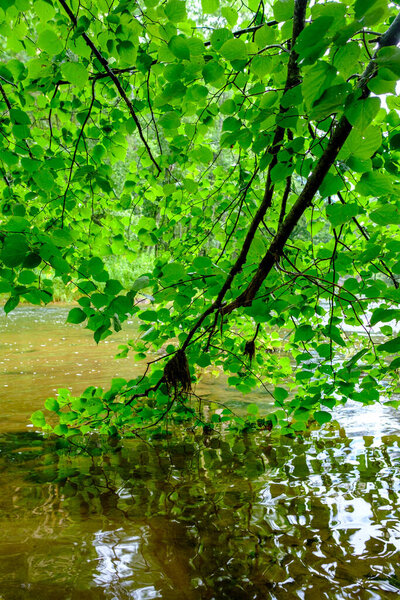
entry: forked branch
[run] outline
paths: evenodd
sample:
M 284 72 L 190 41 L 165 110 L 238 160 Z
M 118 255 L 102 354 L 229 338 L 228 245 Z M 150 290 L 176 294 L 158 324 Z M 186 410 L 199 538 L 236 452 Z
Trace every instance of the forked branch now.
M 142 128 L 134 109 L 132 103 L 128 97 L 121 83 L 116 75 L 109 65 L 107 60 L 98 49 L 86 33 L 82 32 L 82 37 L 87 45 L 105 69 L 106 74 L 110 77 L 118 91 L 119 94 L 125 103 L 136 125 L 140 138 L 144 145 L 148 155 L 155 166 L 159 175 L 161 168 L 154 157 L 147 141 L 144 136 Z M 75 16 L 65 1 L 66 0 L 58 0 L 64 9 L 73 25 L 73 27 L 77 27 L 77 21 Z
M 310 204 L 350 133 L 353 127 L 344 115 L 342 116 L 325 150 L 307 181 L 301 193 L 276 234 L 267 252 L 261 262 L 253 278 L 245 290 L 232 302 L 221 309 L 221 314 L 229 314 L 235 309 L 242 306 L 249 306 L 266 278 L 275 264 L 281 256 L 285 245 L 296 225 Z M 378 43 L 379 48 L 384 46 L 397 45 L 400 40 L 400 12 L 392 23 L 387 32 L 382 35 Z M 360 78 L 358 86 L 362 93 L 362 98 L 368 97 L 370 93 L 367 84 L 376 72 L 374 57 L 369 63 Z

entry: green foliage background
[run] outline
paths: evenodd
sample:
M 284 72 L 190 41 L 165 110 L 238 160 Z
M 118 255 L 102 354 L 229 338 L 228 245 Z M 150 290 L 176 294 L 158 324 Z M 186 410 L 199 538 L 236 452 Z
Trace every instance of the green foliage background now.
M 34 424 L 66 435 L 98 429 L 104 433 L 129 432 L 160 423 L 169 415 L 204 423 L 191 387 L 203 369 L 227 372 L 229 384 L 246 394 L 261 384 L 278 406 L 267 422 L 287 433 L 303 429 L 311 418 L 327 423 L 333 406 L 350 398 L 366 404 L 379 401 L 398 403 L 389 397 L 397 388 L 398 359 L 390 360 L 400 347 L 392 325 L 400 319 L 398 277 L 400 273 L 399 206 L 400 106 L 396 91 L 400 68 L 398 3 L 373 0 L 307 2 L 303 0 L 232 2 L 134 1 L 0 0 L 0 39 L 4 51 L 0 66 L 1 154 L 0 293 L 6 294 L 5 313 L 14 309 L 22 299 L 35 304 L 48 303 L 60 284 L 78 291 L 79 305 L 71 310 L 68 321 L 90 328 L 99 343 L 133 315 L 140 321 L 140 339 L 122 351 L 148 360 L 143 377 L 130 381 L 114 381 L 109 391 L 91 388 L 79 399 L 63 394 L 46 402 L 46 409 L 56 413 L 56 425 L 41 410 L 33 416 Z M 207 416 L 207 425 L 227 421 L 243 427 L 245 421 L 220 408 Z M 253 405 L 245 423 L 266 425 Z M 280 338 L 281 354 L 270 352 Z M 357 338 L 349 332 L 354 327 L 363 333 Z

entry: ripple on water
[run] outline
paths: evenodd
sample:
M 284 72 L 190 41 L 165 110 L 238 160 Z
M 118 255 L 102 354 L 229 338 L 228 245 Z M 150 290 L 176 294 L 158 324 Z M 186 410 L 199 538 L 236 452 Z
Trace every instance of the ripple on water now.
M 0 596 L 8 600 L 31 599 L 114 600 L 155 598 L 201 600 L 282 599 L 373 600 L 400 597 L 400 439 L 397 412 L 381 407 L 364 407 L 354 403 L 338 409 L 337 414 L 346 427 L 309 434 L 304 440 L 273 440 L 264 434 L 205 438 L 177 433 L 174 441 L 127 440 L 108 444 L 92 438 L 84 443 L 88 452 L 59 440 L 46 440 L 33 431 L 15 432 L 25 426 L 27 416 L 54 392 L 54 379 L 62 387 L 75 388 L 109 380 L 110 376 L 132 374 L 133 361 L 111 361 L 123 336 L 132 336 L 135 330 L 122 331 L 116 343 L 93 345 L 90 332 L 64 324 L 69 308 L 35 309 L 23 307 L 6 319 L 1 315 L 0 343 L 3 351 L 1 364 L 9 374 L 0 374 L 0 388 L 8 389 L 2 400 L 2 433 L 0 440 Z M 210 398 L 222 396 L 224 389 L 220 384 L 204 388 Z

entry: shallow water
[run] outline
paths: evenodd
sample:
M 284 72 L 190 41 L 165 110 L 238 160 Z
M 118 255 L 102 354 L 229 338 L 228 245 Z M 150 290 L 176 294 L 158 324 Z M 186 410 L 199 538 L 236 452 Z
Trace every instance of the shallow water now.
M 147 442 L 139 439 L 105 443 L 90 437 L 84 451 L 61 440 L 47 440 L 27 427 L 27 417 L 57 387 L 70 387 L 77 392 L 92 383 L 105 383 L 113 376 L 130 376 L 139 366 L 131 361 L 112 361 L 119 343 L 136 334 L 134 326 L 96 347 L 85 330 L 64 324 L 68 308 L 32 309 L 23 307 L 8 318 L 0 317 L 0 387 L 2 410 L 0 441 L 0 597 L 4 600 L 34 599 L 87 600 L 162 599 L 166 600 L 329 599 L 399 599 L 400 593 L 400 420 L 395 410 L 348 405 L 338 411 L 343 426 L 311 433 L 304 439 L 272 440 L 267 434 L 209 437 L 177 430 L 175 438 Z M 222 381 L 207 389 L 207 382 L 202 384 L 204 393 L 227 396 Z M 238 405 L 240 397 L 227 398 Z
M 0 422 L 0 432 L 15 431 L 25 427 L 33 411 L 43 408 L 43 403 L 46 398 L 54 396 L 59 388 L 68 388 L 77 395 L 90 385 L 109 387 L 112 377 L 132 378 L 144 372 L 144 365 L 135 361 L 133 352 L 124 359 L 114 359 L 118 351 L 118 346 L 138 337 L 137 328 L 132 320 L 124 324 L 123 331 L 117 333 L 96 345 L 93 339 L 93 332 L 76 325 L 68 324 L 66 320 L 70 307 L 37 307 L 21 306 L 6 317 L 0 308 L 0 392 L 2 415 Z M 241 394 L 227 387 L 223 378 L 214 379 L 204 376 L 196 390 L 209 400 L 221 400 L 222 395 L 232 409 L 240 407 L 246 401 L 251 402 L 250 398 L 245 399 Z M 268 409 L 271 403 L 271 397 L 261 392 L 255 395 L 262 409 Z

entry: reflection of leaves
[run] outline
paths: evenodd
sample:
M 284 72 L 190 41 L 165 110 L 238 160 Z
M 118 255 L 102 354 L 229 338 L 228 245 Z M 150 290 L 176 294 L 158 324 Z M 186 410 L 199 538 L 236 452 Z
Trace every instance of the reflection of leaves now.
M 85 577 L 89 576 L 92 563 L 101 571 L 103 558 L 112 547 L 116 571 L 107 571 L 110 583 L 118 574 L 119 565 L 131 570 L 130 579 L 133 587 L 142 575 L 137 554 L 146 556 L 146 573 L 163 598 L 172 584 L 180 598 L 195 592 L 197 580 L 205 581 L 206 589 L 201 597 L 233 598 L 268 597 L 275 584 L 288 597 L 295 591 L 300 594 L 304 588 L 317 589 L 320 597 L 351 592 L 352 577 L 347 585 L 329 579 L 312 554 L 323 555 L 325 563 L 335 561 L 358 574 L 368 560 L 368 569 L 379 569 L 381 580 L 389 580 L 393 566 L 376 538 L 358 558 L 351 542 L 357 525 L 357 501 L 371 507 L 389 538 L 388 514 L 393 525 L 399 517 L 399 494 L 397 488 L 396 439 L 387 439 L 384 446 L 359 447 L 350 465 L 347 459 L 351 440 L 326 433 L 326 438 L 283 439 L 272 444 L 262 435 L 233 435 L 189 439 L 184 430 L 171 439 L 148 442 L 136 440 L 106 442 L 95 438 L 71 445 L 63 440 L 46 440 L 35 434 L 2 436 L 1 446 L 10 474 L 21 473 L 30 480 L 29 499 L 20 483 L 13 500 L 16 512 L 25 504 L 36 519 L 47 519 L 49 508 L 62 518 L 56 529 L 68 527 L 68 545 L 75 534 L 78 543 L 73 552 L 81 559 L 85 552 Z M 330 524 L 339 522 L 346 518 L 346 526 L 337 538 L 332 537 Z M 304 568 L 304 562 L 314 567 L 304 579 L 294 576 Z M 73 581 L 82 567 L 79 561 L 67 576 Z M 59 575 L 51 567 L 46 575 L 51 581 Z M 378 492 L 389 485 L 392 491 L 389 497 Z M 52 563 L 48 559 L 36 574 Z M 138 540 L 139 548 L 131 543 L 132 537 Z M 325 502 L 328 489 L 331 502 Z M 106 519 L 107 527 L 99 526 Z

